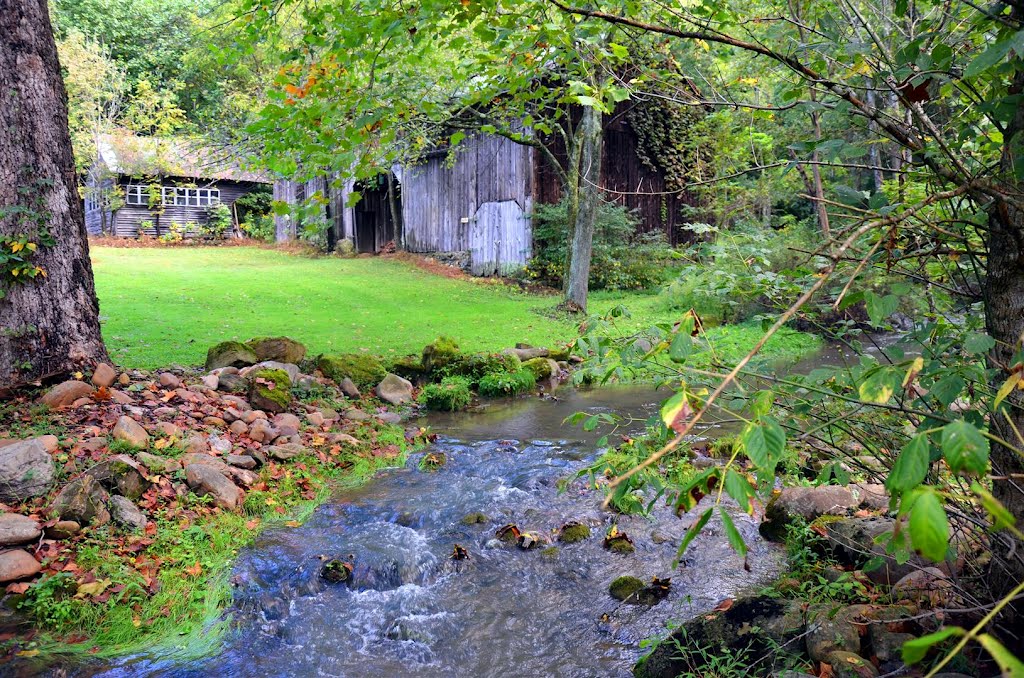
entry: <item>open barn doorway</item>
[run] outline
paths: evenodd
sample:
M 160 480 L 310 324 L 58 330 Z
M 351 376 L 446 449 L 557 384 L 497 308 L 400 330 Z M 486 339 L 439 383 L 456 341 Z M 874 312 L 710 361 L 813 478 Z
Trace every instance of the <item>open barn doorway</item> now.
M 381 173 L 373 178 L 356 182 L 354 190 L 362 196 L 355 206 L 355 242 L 356 250 L 361 253 L 378 253 L 387 249 L 397 248 L 401 245 L 402 225 L 401 187 L 393 172 Z

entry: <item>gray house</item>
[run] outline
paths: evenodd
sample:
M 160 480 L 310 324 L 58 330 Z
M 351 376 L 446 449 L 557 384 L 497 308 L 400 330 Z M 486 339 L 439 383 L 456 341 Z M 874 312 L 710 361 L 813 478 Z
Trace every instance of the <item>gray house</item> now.
M 186 235 L 196 235 L 193 227 L 208 223 L 211 209 L 221 204 L 229 207 L 236 227 L 238 220 L 233 204 L 241 197 L 262 187 L 269 188 L 271 181 L 263 175 L 241 169 L 230 151 L 208 148 L 194 139 L 141 137 L 129 135 L 103 135 L 97 141 L 98 156 L 86 179 L 83 194 L 87 229 L 90 235 L 105 235 L 134 238 L 144 235 L 158 237 L 176 229 Z

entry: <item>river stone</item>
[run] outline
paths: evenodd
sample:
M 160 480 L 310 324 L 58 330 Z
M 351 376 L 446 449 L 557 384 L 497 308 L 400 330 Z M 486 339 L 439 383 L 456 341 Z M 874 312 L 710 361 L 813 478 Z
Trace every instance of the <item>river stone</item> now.
M 267 419 L 255 418 L 249 426 L 248 435 L 250 439 L 259 442 L 267 442 L 278 436 L 277 432 Z
M 136 501 L 149 487 L 150 483 L 146 478 L 145 469 L 134 459 L 126 455 L 115 455 L 95 465 L 86 471 L 86 474 L 95 478 L 108 490 Z
M 95 368 L 91 378 L 91 383 L 98 388 L 108 388 L 113 384 L 117 376 L 116 371 L 109 365 L 105 363 L 98 363 Z
M 263 450 L 269 457 L 281 461 L 285 461 L 295 457 L 306 453 L 307 451 L 302 445 L 295 443 L 288 443 L 280 445 L 275 445 L 268 447 Z
M 832 678 L 877 678 L 879 674 L 877 669 L 867 660 L 852 652 L 840 651 L 834 651 L 821 661 L 832 666 Z
M 346 410 L 343 415 L 344 419 L 352 421 L 364 421 L 370 419 L 371 415 L 361 410 L 354 408 Z
M 43 567 L 28 551 L 17 549 L 0 552 L 0 583 L 8 582 L 31 577 L 39 573 Z
M 841 612 L 832 616 L 830 608 L 818 607 L 809 613 L 809 617 L 806 640 L 807 652 L 811 659 L 818 661 L 826 661 L 826 656 L 835 651 L 859 652 L 861 643 L 859 629 L 851 620 L 850 616 Z
M 761 534 L 770 540 L 781 541 L 785 535 L 785 526 L 798 519 L 810 522 L 822 516 L 844 516 L 856 509 L 863 507 L 876 510 L 888 507 L 888 496 L 881 485 L 856 484 L 846 487 L 829 485 L 812 487 L 787 487 L 771 500 L 765 510 L 765 519 L 760 528 Z
M 180 459 L 181 463 L 186 470 L 194 465 L 202 465 L 210 467 L 223 475 L 227 476 L 230 472 L 230 467 L 225 463 L 217 458 L 207 454 L 190 454 L 183 455 Z
M 411 382 L 399 376 L 392 373 L 388 373 L 375 389 L 376 395 L 382 400 L 391 404 L 396 405 L 411 401 L 413 396 L 413 386 Z
M 106 507 L 109 495 L 99 482 L 92 475 L 85 474 L 67 484 L 54 499 L 50 509 L 62 520 L 72 520 L 82 525 L 88 524 L 101 525 L 110 521 L 110 514 Z
M 243 497 L 242 491 L 231 481 L 212 466 L 201 463 L 194 463 L 186 466 L 186 478 L 189 485 L 196 494 L 210 496 L 215 506 L 227 509 L 234 509 L 241 504 Z
M 882 662 L 897 661 L 901 659 L 902 645 L 915 637 L 911 634 L 888 631 L 883 624 L 871 624 L 869 628 L 873 653 Z
M 396 413 L 392 412 L 381 412 L 377 417 L 381 422 L 389 424 L 397 424 L 401 423 L 402 419 L 400 415 Z
M 291 383 L 295 383 L 301 374 L 297 364 L 274 361 L 263 361 L 252 366 L 244 368 L 239 372 L 240 376 L 245 377 L 249 377 L 252 372 L 263 368 L 270 369 L 281 370 L 287 373 Z
M 927 567 L 912 572 L 903 577 L 893 585 L 890 595 L 893 600 L 907 600 L 933 608 L 944 607 L 950 603 L 953 592 L 953 584 L 949 577 L 941 570 L 935 567 Z
M 230 454 L 225 457 L 226 462 L 229 466 L 245 469 L 254 469 L 257 465 L 257 460 L 251 456 L 247 455 L 238 455 Z
M 894 554 L 887 552 L 886 545 L 887 540 L 886 533 L 891 533 L 895 526 L 895 520 L 887 517 L 876 516 L 867 518 L 853 517 L 829 521 L 823 524 L 826 538 L 835 557 L 845 564 L 860 567 L 870 560 L 878 559 L 882 565 L 864 570 L 865 575 L 875 584 L 891 586 L 910 573 L 934 565 L 919 556 L 912 554 L 908 562 L 900 563 Z M 880 538 L 882 543 L 875 543 Z
M 121 440 L 136 448 L 144 448 L 148 446 L 149 440 L 149 435 L 146 431 L 140 424 L 130 417 L 126 415 L 121 415 L 111 433 L 112 437 L 116 440 Z
M 301 424 L 299 417 L 291 413 L 284 412 L 275 415 L 270 423 L 277 429 L 279 436 L 289 436 L 297 434 L 300 428 Z
M 139 462 L 143 464 L 148 470 L 154 473 L 167 475 L 183 469 L 181 465 L 177 460 L 145 452 L 141 452 L 136 455 Z
M 361 398 L 361 392 L 353 381 L 349 377 L 345 377 L 339 384 L 339 388 L 346 397 L 358 399 Z
M 78 522 L 70 520 L 60 520 L 45 530 L 45 534 L 48 539 L 68 539 L 81 532 L 81 526 Z
M 537 358 L 547 358 L 551 352 L 546 348 L 539 348 L 529 347 L 519 348 L 508 349 L 503 352 L 515 355 L 523 362 L 525 362 Z
M 246 345 L 236 341 L 226 341 L 211 347 L 208 352 L 204 368 L 208 371 L 222 367 L 242 367 L 255 364 L 259 359 L 255 352 Z
M 236 373 L 218 375 L 217 390 L 221 392 L 234 393 L 243 393 L 248 387 L 248 380 Z
M 52 485 L 56 469 L 53 460 L 40 439 L 31 439 L 12 443 L 0 448 L 0 501 L 10 504 L 18 504 L 31 498 L 45 494 L 49 491 Z
M 0 517 L 0 546 L 7 546 L 23 544 L 38 539 L 42 533 L 39 524 L 33 519 L 23 515 L 14 513 L 2 513 Z
M 114 522 L 130 530 L 139 531 L 144 530 L 148 524 L 148 520 L 138 507 L 130 500 L 122 496 L 115 495 L 111 497 L 109 504 L 111 516 Z
M 75 401 L 81 398 L 91 395 L 95 390 L 93 386 L 84 382 L 75 380 L 69 380 L 55 386 L 40 398 L 39 402 L 54 410 L 58 410 L 68 407 Z
M 629 576 L 620 576 L 613 581 L 609 588 L 609 592 L 612 597 L 621 601 L 625 601 L 639 591 L 644 588 L 644 582 L 637 577 Z
M 282 363 L 298 363 L 306 356 L 306 347 L 299 342 L 287 337 L 261 337 L 252 339 L 245 343 L 254 353 L 260 361 L 278 361 Z

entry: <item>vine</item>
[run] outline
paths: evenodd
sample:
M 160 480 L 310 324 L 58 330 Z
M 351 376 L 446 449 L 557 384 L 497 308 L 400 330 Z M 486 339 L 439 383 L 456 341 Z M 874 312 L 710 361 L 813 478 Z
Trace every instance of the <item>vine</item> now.
M 47 226 L 49 215 L 45 205 L 44 194 L 54 185 L 50 179 L 37 179 L 30 184 L 19 187 L 17 191 L 20 199 L 18 204 L 0 208 L 0 221 L 9 220 L 13 222 L 15 234 L 11 235 L 0 234 L 0 300 L 6 296 L 6 290 L 11 285 L 46 276 L 46 270 L 33 260 L 40 247 L 51 247 L 55 245 L 55 241 Z
M 707 161 L 701 157 L 699 123 L 703 116 L 701 108 L 659 101 L 655 104 L 641 104 L 632 108 L 627 115 L 628 122 L 638 138 L 637 154 L 642 163 L 652 170 L 663 172 L 666 182 L 666 191 L 683 192 L 688 182 L 688 178 L 699 174 L 701 165 Z

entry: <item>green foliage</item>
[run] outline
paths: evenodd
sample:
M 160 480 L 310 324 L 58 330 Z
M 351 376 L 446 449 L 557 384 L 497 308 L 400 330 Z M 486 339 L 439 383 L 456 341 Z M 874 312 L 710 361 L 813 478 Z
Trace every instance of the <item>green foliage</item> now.
M 552 374 L 551 364 L 548 358 L 533 358 L 522 363 L 522 368 L 528 370 L 533 373 L 536 381 L 549 378 Z
M 424 369 L 430 372 L 442 369 L 460 357 L 459 346 L 451 337 L 441 336 L 423 348 L 421 362 Z
M 216 239 L 223 238 L 233 226 L 233 219 L 230 208 L 225 203 L 219 203 L 209 209 L 208 216 L 208 221 L 197 229 L 199 235 L 208 238 L 212 238 Z
M 513 373 L 500 372 L 487 374 L 481 378 L 478 387 L 479 395 L 487 397 L 504 397 L 518 395 L 532 391 L 536 383 L 534 375 L 530 370 L 521 369 Z
M 614 203 L 601 203 L 595 226 L 590 274 L 590 288 L 594 290 L 643 290 L 652 288 L 665 280 L 667 266 L 673 258 L 662 233 L 637 234 L 638 221 L 628 210 Z M 532 217 L 535 255 L 522 274 L 529 280 L 558 288 L 562 287 L 568 252 L 567 206 L 564 201 L 556 205 L 539 204 L 535 206 Z
M 272 212 L 272 191 L 261 187 L 244 195 L 235 201 L 234 205 L 241 229 L 248 237 L 266 242 L 271 242 L 275 240 L 276 232 Z
M 427 384 L 422 390 L 417 400 L 428 409 L 442 411 L 458 411 L 467 408 L 472 400 L 469 380 L 459 377 L 447 377 L 438 384 Z
M 438 372 L 443 375 L 450 375 L 463 377 L 469 380 L 471 384 L 478 384 L 485 375 L 495 373 L 514 373 L 519 371 L 524 365 L 515 354 L 502 352 L 498 353 L 458 354 Z
M 332 356 L 321 356 L 317 362 L 317 366 L 325 376 L 339 384 L 346 377 L 350 378 L 359 388 L 375 387 L 387 374 L 379 359 L 373 355 L 363 354 L 341 354 Z
M 46 275 L 45 269 L 33 260 L 39 247 L 52 248 L 56 243 L 49 230 L 50 213 L 45 202 L 47 193 L 53 185 L 51 180 L 36 178 L 28 184 L 16 186 L 17 198 L 15 204 L 0 207 L 0 221 L 9 221 L 12 234 L 0 234 L 0 301 L 6 296 L 6 291 L 11 285 L 24 283 Z

